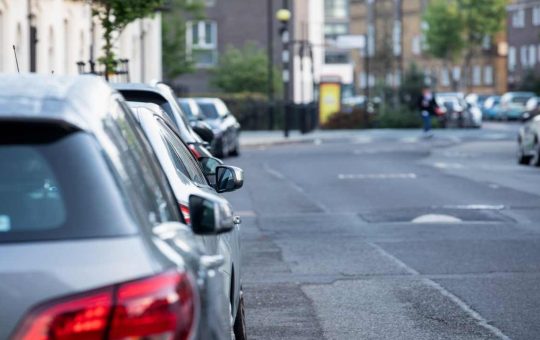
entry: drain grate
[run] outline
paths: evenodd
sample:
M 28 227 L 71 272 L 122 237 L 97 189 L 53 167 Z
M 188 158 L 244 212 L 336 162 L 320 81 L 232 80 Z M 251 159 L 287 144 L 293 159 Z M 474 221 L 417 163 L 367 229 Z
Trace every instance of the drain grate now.
M 453 208 L 435 207 L 429 208 L 410 208 L 375 210 L 361 212 L 357 215 L 368 223 L 408 223 L 427 215 L 436 215 L 447 216 L 453 218 L 457 221 L 464 222 L 515 222 L 514 220 L 502 214 L 497 210 L 487 209 Z

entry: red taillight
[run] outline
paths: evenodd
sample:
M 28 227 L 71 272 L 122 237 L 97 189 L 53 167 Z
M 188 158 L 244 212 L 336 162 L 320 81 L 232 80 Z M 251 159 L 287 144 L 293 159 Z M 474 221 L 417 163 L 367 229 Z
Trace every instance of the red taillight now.
M 188 145 L 189 149 L 193 155 L 197 160 L 203 156 L 200 153 L 193 144 L 190 144 Z
M 195 319 L 195 294 L 194 287 L 186 273 L 169 272 L 152 277 L 118 285 L 115 292 L 113 287 L 91 293 L 87 296 L 76 297 L 39 309 L 23 322 L 21 329 L 14 339 L 35 340 L 47 340 L 52 339 L 63 340 L 78 339 L 89 340 L 106 338 L 111 339 L 146 338 L 189 339 L 192 331 Z
M 184 219 L 186 224 L 190 224 L 190 211 L 189 207 L 182 204 L 180 204 L 180 210 Z

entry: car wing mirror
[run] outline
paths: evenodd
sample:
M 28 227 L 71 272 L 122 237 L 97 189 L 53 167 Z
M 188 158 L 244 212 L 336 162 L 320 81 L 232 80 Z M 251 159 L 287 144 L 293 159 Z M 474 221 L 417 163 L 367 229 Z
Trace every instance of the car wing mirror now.
M 189 205 L 191 222 L 191 226 L 194 233 L 198 235 L 214 235 L 229 232 L 234 228 L 234 218 L 232 209 L 228 203 L 224 200 L 205 197 L 194 195 L 189 196 Z
M 200 121 L 195 121 L 192 125 L 193 130 L 200 136 L 202 140 L 208 143 L 211 143 L 215 137 L 213 132 L 211 128 L 206 122 Z
M 243 186 L 243 170 L 237 167 L 220 165 L 216 167 L 216 179 L 215 188 L 218 193 L 229 192 L 239 189 Z

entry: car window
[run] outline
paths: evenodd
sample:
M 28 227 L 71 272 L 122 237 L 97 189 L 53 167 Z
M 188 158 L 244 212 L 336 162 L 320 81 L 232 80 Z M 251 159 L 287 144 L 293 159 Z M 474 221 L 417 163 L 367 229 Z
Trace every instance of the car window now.
M 167 188 L 164 185 L 165 178 L 164 174 L 158 173 L 156 168 L 152 164 L 151 156 L 148 154 L 149 148 L 144 145 L 145 141 L 138 131 L 134 119 L 128 109 L 115 100 L 112 106 L 114 111 L 115 121 L 108 124 L 106 129 L 111 137 L 115 142 L 120 153 L 120 157 L 127 173 L 125 180 L 133 193 L 138 197 L 138 208 L 142 215 L 144 222 L 152 226 L 165 221 L 175 220 L 175 214 L 171 204 L 170 193 L 166 192 Z
M 194 182 L 201 185 L 208 185 L 204 175 L 197 161 L 193 158 L 191 153 L 185 145 L 181 141 L 179 137 L 160 119 L 157 116 L 156 118 L 159 122 L 161 134 L 166 142 L 166 144 L 173 148 L 174 153 L 175 157 L 172 156 L 175 164 L 179 163 L 183 164 L 187 172 L 188 177 Z
M 206 117 L 210 119 L 215 119 L 220 118 L 220 117 L 219 113 L 214 104 L 210 103 L 203 102 L 199 102 L 199 105 L 201 110 L 205 117 Z
M 86 133 L 77 131 L 67 132 L 50 124 L 23 123 L 19 122 L 10 124 L 3 122 L 0 128 L 0 205 L 0 242 L 20 242 L 105 237 L 128 235 L 138 232 L 132 213 L 127 205 L 121 189 L 112 174 L 102 150 L 94 137 Z

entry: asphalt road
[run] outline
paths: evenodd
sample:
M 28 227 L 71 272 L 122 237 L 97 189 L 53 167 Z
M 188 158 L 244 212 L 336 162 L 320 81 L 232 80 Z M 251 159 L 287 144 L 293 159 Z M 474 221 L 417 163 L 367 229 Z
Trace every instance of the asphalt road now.
M 517 166 L 514 156 L 516 125 L 495 125 L 480 130 L 438 131 L 432 140 L 422 140 L 417 131 L 374 131 L 314 142 L 254 148 L 243 151 L 242 156 L 228 161 L 245 169 L 245 189 L 227 195 L 243 219 L 243 277 L 249 338 L 255 339 L 540 339 L 540 168 Z

